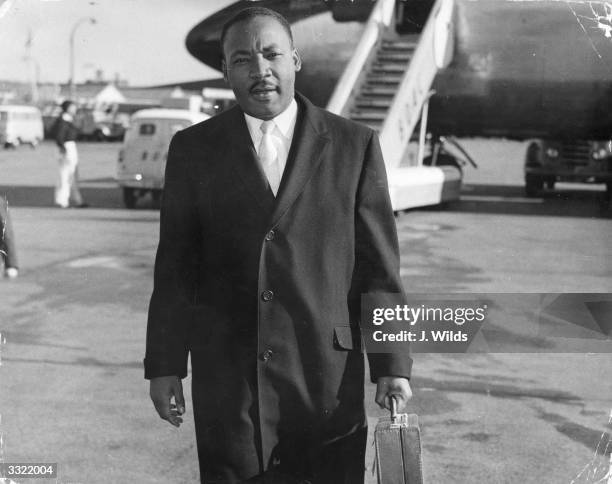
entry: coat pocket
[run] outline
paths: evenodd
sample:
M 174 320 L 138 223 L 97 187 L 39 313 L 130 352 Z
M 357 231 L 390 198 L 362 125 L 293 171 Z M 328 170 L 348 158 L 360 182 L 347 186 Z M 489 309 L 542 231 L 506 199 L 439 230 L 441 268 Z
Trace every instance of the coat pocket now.
M 345 325 L 347 326 L 338 326 L 334 327 L 333 338 L 333 345 L 334 349 L 347 351 L 354 350 L 360 351 L 362 347 L 361 342 L 361 335 L 358 327 Z

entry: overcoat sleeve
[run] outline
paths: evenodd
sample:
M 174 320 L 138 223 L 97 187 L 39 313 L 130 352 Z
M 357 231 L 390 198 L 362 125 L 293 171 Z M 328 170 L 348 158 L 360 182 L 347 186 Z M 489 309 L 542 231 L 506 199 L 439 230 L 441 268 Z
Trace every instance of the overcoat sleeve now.
M 355 268 L 351 287 L 352 313 L 360 318 L 361 295 L 368 294 L 372 296 L 381 295 L 381 306 L 384 306 L 384 293 L 405 294 L 399 272 L 399 250 L 396 226 L 390 199 L 387 179 L 383 157 L 377 135 L 372 131 L 364 156 L 356 203 L 355 220 Z M 401 352 L 389 353 L 368 353 L 371 381 L 376 382 L 380 377 L 391 376 L 410 377 L 412 362 L 407 345 L 403 345 Z
M 145 378 L 175 375 L 183 378 L 187 375 L 188 335 L 190 329 L 195 297 L 196 277 L 199 258 L 200 238 L 195 190 L 193 186 L 195 160 L 188 154 L 188 150 L 179 132 L 173 138 L 169 148 L 160 216 L 160 236 L 155 263 L 154 278 L 154 287 L 149 307 L 145 359 Z

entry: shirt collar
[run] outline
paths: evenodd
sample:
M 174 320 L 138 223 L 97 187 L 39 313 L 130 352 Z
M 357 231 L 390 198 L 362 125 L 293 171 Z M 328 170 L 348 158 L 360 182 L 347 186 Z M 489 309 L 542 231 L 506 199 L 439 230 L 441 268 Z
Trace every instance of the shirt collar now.
M 292 135 L 292 128 L 294 128 L 297 115 L 298 107 L 295 99 L 294 98 L 286 109 L 278 115 L 272 119 L 284 137 L 289 139 Z M 250 133 L 253 138 L 259 138 L 261 135 L 260 127 L 264 120 L 251 116 L 244 112 L 245 119 Z

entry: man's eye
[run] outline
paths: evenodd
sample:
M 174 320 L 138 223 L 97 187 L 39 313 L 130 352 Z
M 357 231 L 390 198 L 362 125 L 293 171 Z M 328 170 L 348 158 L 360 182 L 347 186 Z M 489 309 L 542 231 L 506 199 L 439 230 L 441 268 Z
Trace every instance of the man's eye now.
M 243 64 L 249 61 L 248 60 L 247 58 L 237 58 L 234 60 L 234 64 Z
M 266 58 L 269 59 L 271 59 L 282 55 L 281 53 L 273 52 L 266 54 Z

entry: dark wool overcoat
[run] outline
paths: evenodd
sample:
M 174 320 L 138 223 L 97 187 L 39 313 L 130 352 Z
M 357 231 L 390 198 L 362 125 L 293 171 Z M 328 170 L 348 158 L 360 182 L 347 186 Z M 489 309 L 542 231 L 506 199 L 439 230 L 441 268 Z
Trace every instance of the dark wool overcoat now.
M 145 378 L 169 375 L 187 376 L 187 357 L 191 351 L 194 409 L 201 472 L 245 478 L 259 473 L 273 463 L 280 446 L 308 452 L 364 429 L 364 358 L 359 346 L 360 298 L 363 293 L 401 293 L 398 242 L 381 151 L 375 131 L 314 106 L 297 93 L 298 113 L 293 140 L 277 197 L 273 195 L 259 166 L 242 110 L 237 106 L 221 114 L 177 133 L 171 142 L 167 163 L 153 291 L 149 311 L 145 365 Z M 411 360 L 407 354 L 368 354 L 371 380 L 390 375 L 409 377 Z

